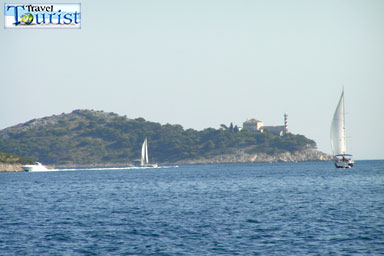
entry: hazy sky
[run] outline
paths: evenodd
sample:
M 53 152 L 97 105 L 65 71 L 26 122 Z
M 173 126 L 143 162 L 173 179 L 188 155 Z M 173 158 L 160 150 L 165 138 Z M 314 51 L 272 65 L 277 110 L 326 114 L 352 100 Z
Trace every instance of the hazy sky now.
M 33 119 L 55 114 L 68 113 L 75 109 L 91 109 L 117 113 L 132 118 L 142 117 L 153 122 L 180 124 L 185 128 L 203 129 L 209 127 L 217 128 L 231 122 L 240 126 L 248 118 L 256 118 L 268 125 L 282 125 L 284 111 L 289 114 L 289 130 L 315 140 L 322 152 L 331 153 L 329 138 L 331 120 L 344 84 L 347 115 L 347 147 L 356 159 L 384 159 L 384 1 L 378 0 L 259 1 L 225 0 L 132 0 L 117 1 L 83 0 L 82 5 L 82 28 L 78 30 L 24 30 L 4 29 L 3 9 L 0 23 L 1 73 L 0 129 Z

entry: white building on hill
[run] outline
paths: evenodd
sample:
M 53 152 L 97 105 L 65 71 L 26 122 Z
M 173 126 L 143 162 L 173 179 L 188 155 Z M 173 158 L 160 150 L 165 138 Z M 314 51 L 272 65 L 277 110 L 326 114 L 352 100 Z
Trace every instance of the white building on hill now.
M 254 131 L 260 131 L 260 129 L 263 125 L 263 122 L 260 121 L 255 119 L 251 119 L 246 121 L 243 123 L 243 129 Z
M 264 131 L 270 132 L 275 135 L 279 136 L 283 136 L 285 133 L 285 126 L 264 126 L 260 129 L 262 129 L 262 133 Z
M 243 129 L 254 131 L 258 131 L 262 133 L 262 132 L 266 131 L 270 132 L 275 135 L 279 136 L 283 136 L 285 134 L 289 133 L 288 128 L 288 116 L 285 112 L 284 117 L 284 125 L 282 126 L 264 126 L 262 121 L 256 120 L 257 119 L 252 119 L 248 120 L 243 123 Z

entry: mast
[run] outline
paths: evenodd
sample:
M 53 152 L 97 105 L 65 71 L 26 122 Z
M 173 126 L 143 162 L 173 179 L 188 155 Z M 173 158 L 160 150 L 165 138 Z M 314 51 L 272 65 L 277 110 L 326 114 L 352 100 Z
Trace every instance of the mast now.
M 341 114 L 340 119 L 341 117 L 341 123 L 342 127 L 341 128 L 341 132 L 340 141 L 342 154 L 345 154 L 346 152 L 346 144 L 345 127 L 345 111 L 344 94 L 344 89 L 343 87 L 342 95 L 340 100 L 342 104 L 341 110 Z

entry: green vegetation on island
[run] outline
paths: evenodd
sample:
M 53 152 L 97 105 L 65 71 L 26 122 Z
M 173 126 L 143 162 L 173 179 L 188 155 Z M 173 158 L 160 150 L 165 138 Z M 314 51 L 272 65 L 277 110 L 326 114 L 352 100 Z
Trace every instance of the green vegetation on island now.
M 30 159 L 26 158 L 18 156 L 18 155 L 1 152 L 0 153 L 0 163 L 3 164 L 31 164 L 34 162 Z
M 267 132 L 262 133 L 245 130 L 239 131 L 238 127 L 222 125 L 220 129 L 209 128 L 199 131 L 192 129 L 183 129 L 181 125 L 161 124 L 147 121 L 143 118 L 131 119 L 112 113 L 88 110 L 76 110 L 71 113 L 58 115 L 32 120 L 26 123 L 11 127 L 0 131 L 0 151 L 16 154 L 48 164 L 61 164 L 122 163 L 133 162 L 139 158 L 142 144 L 145 138 L 148 138 L 150 161 L 162 163 L 233 153 L 237 148 L 246 149 L 246 153 L 264 153 L 271 154 L 283 152 L 292 152 L 317 147 L 315 142 L 301 135 L 287 134 L 283 136 L 277 136 Z

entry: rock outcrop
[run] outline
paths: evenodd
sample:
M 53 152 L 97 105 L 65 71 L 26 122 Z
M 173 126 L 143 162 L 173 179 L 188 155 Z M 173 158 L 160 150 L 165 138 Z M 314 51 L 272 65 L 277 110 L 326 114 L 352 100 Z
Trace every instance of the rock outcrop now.
M 10 164 L 0 163 L 0 172 L 20 172 L 24 170 L 20 167 L 23 165 L 19 164 Z
M 242 150 L 238 150 L 233 154 L 227 154 L 209 157 L 205 158 L 201 158 L 189 160 L 185 160 L 179 161 L 175 164 L 200 164 L 223 163 L 236 163 L 269 162 L 291 162 L 314 161 L 328 161 L 332 160 L 332 156 L 319 151 L 315 149 L 308 149 L 300 151 L 292 152 L 293 153 L 287 152 L 270 155 L 265 153 L 259 153 L 249 154 Z

